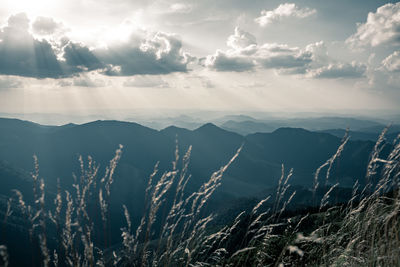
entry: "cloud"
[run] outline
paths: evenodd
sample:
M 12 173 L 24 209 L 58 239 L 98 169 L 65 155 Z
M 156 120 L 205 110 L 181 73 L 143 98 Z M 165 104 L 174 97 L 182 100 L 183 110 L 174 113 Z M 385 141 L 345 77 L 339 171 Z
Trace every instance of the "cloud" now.
M 297 4 L 291 3 L 284 3 L 286 4 L 281 4 L 276 8 L 273 10 L 265 10 L 261 11 L 261 16 L 255 19 L 255 22 L 264 27 L 275 22 L 283 20 L 283 19 L 292 17 L 293 18 L 305 18 L 310 16 L 316 13 L 316 9 L 305 8 L 301 8 L 296 5 Z
M 309 77 L 321 79 L 336 79 L 340 78 L 349 79 L 365 77 L 365 75 L 367 68 L 365 64 L 354 62 L 350 63 L 332 63 L 326 66 L 316 69 L 309 70 L 307 75 Z
M 393 4 L 389 3 L 378 8 L 375 13 L 371 12 L 368 15 L 366 22 L 357 26 L 357 32 L 346 40 L 347 43 L 354 47 L 370 46 L 375 47 L 379 45 L 385 44 L 398 46 L 400 43 L 400 3 Z
M 0 29 L 0 74 L 40 78 L 64 78 L 95 70 L 109 76 L 128 76 L 150 74 L 167 74 L 173 72 L 188 72 L 187 65 L 196 58 L 182 51 L 182 42 L 176 35 L 162 32 L 150 33 L 152 32 L 132 33 L 128 41 L 115 42 L 107 48 L 99 49 L 90 49 L 83 44 L 73 42 L 65 38 L 50 42 L 45 39 L 41 40 L 36 39 L 29 31 L 30 22 L 26 14 L 22 13 L 10 17 L 6 26 Z M 55 34 L 60 25 L 50 18 L 38 17 L 32 25 L 34 33 L 44 35 Z
M 318 41 L 320 42 L 313 43 L 306 46 L 305 51 L 311 53 L 312 57 L 313 63 L 324 64 L 330 61 L 330 59 L 328 55 L 328 51 L 326 45 L 323 41 Z
M 400 72 L 400 51 L 396 51 L 387 57 L 382 61 L 382 65 L 387 71 L 392 72 Z
M 7 89 L 15 88 L 19 88 L 23 87 L 23 83 L 18 79 L 5 76 L 7 77 L 0 77 L 0 90 Z
M 261 45 L 257 44 L 256 39 L 253 35 L 241 29 L 236 28 L 233 35 L 229 36 L 227 44 L 230 48 L 226 51 L 217 50 L 215 54 L 207 56 L 204 62 L 205 67 L 218 71 L 231 71 L 238 72 L 251 71 L 257 69 L 274 69 L 278 74 L 285 75 L 300 75 L 311 78 L 318 78 L 333 79 L 342 78 L 344 79 L 365 77 L 365 73 L 367 69 L 365 64 L 353 62 L 349 63 L 336 62 L 328 56 L 327 49 L 323 41 L 310 44 L 304 48 L 292 47 L 286 44 L 269 43 L 265 43 Z
M 59 62 L 50 44 L 45 40 L 36 40 L 29 32 L 29 18 L 23 13 L 11 16 L 8 20 L 8 25 L 0 29 L 0 74 L 24 76 L 28 77 L 45 78 L 49 77 L 54 78 L 62 76 L 63 72 Z
M 286 69 L 305 67 L 312 62 L 312 53 L 308 51 L 302 50 L 296 47 L 292 48 L 286 45 L 272 44 L 265 44 L 258 48 L 256 55 L 257 61 L 261 66 L 265 68 Z
M 63 87 L 69 87 L 73 85 L 73 82 L 70 80 L 62 79 L 58 81 L 57 84 L 58 86 Z
M 63 27 L 64 28 L 62 23 L 57 23 L 53 18 L 45 17 L 37 17 L 35 21 L 32 24 L 32 29 L 35 34 L 40 35 L 50 35 L 54 34 L 59 31 L 64 31 Z
M 263 82 L 249 82 L 251 83 L 240 84 L 239 87 L 246 88 L 261 88 L 266 86 L 267 84 Z
M 192 6 L 186 3 L 174 3 L 170 5 L 170 12 L 174 13 L 178 13 L 185 14 L 190 13 L 192 10 Z
M 141 76 L 136 76 L 133 78 L 126 80 L 123 84 L 123 86 L 128 87 L 145 87 L 168 88 L 169 84 L 160 77 L 159 76 L 139 75 Z
M 58 47 L 54 47 L 55 44 L 50 42 L 45 39 L 41 40 L 34 38 L 29 31 L 30 22 L 26 14 L 20 13 L 9 17 L 8 25 L 0 29 L 0 74 L 13 75 L 38 78 L 60 78 L 72 76 L 82 72 L 103 68 L 104 66 L 94 55 L 89 49 L 80 44 L 76 44 L 67 40 L 63 39 L 62 42 L 57 44 Z M 55 32 L 51 25 L 46 28 L 44 24 L 51 24 L 51 19 L 38 18 L 36 22 L 40 22 L 40 27 L 36 23 L 36 30 L 44 34 L 50 34 Z M 62 55 L 58 54 L 62 50 Z M 35 23 L 33 26 L 35 32 Z
M 400 76 L 398 75 L 398 71 L 394 70 L 395 71 L 389 71 L 384 67 L 380 67 L 368 73 L 368 84 L 370 88 L 374 88 L 378 90 L 382 90 L 382 88 L 398 91 L 399 89 L 400 80 Z
M 59 79 L 56 84 L 60 87 L 74 87 L 72 86 L 81 87 L 88 87 L 92 88 L 99 87 L 104 87 L 112 84 L 109 80 L 108 82 L 103 79 L 100 78 L 95 76 L 97 74 L 94 72 L 87 74 L 83 73 L 78 76 L 70 78 Z
M 104 87 L 107 85 L 105 81 L 101 79 L 92 79 L 89 77 L 85 75 L 82 76 L 73 78 L 72 83 L 73 86 L 84 87 Z
M 155 33 L 146 33 L 146 37 L 142 39 L 141 36 L 132 35 L 130 39 L 126 42 L 117 43 L 103 50 L 97 51 L 93 53 L 100 58 L 108 67 L 104 74 L 112 76 L 126 76 L 150 74 L 166 74 L 174 72 L 188 72 L 187 66 L 193 59 L 193 57 L 182 51 L 182 41 L 176 35 L 160 32 Z
M 240 72 L 252 70 L 255 66 L 255 63 L 253 59 L 249 57 L 240 55 L 236 55 L 229 52 L 227 53 L 220 50 L 217 50 L 215 54 L 207 57 L 205 61 L 205 66 L 211 69 L 218 71 L 229 71 Z
M 215 88 L 215 86 L 213 82 L 211 80 L 207 79 L 203 79 L 201 83 L 204 88 L 208 88 L 209 89 Z
M 207 57 L 205 61 L 205 66 L 218 71 L 234 71 L 239 72 L 253 70 L 256 66 L 267 69 L 281 69 L 304 68 L 312 61 L 312 53 L 308 51 L 300 49 L 296 47 L 290 47 L 284 44 L 267 43 L 262 45 L 257 44 L 256 39 L 253 35 L 238 28 L 236 28 L 233 35 L 229 36 L 227 44 L 231 48 L 225 52 L 220 50 L 219 50 L 213 55 Z
M 243 30 L 238 27 L 236 27 L 234 31 L 234 34 L 229 36 L 227 41 L 227 45 L 232 48 L 235 49 L 240 49 L 245 48 L 251 45 L 255 45 L 257 44 L 255 36 Z
M 233 35 L 229 36 L 227 40 L 227 44 L 231 49 L 225 52 L 221 50 L 217 50 L 215 54 L 207 57 L 205 61 L 205 66 L 211 69 L 219 71 L 229 71 L 240 72 L 253 70 L 253 68 L 257 65 L 253 58 L 247 55 L 254 53 L 253 48 L 257 47 L 256 39 L 253 35 L 243 30 L 238 27 L 236 27 Z
M 24 31 L 27 31 L 29 27 L 29 20 L 26 14 L 24 13 L 18 13 L 18 14 L 10 16 L 8 19 L 8 27 L 12 29 Z
M 90 71 L 104 68 L 105 66 L 94 54 L 90 49 L 81 44 L 70 42 L 64 46 L 63 51 L 63 57 L 67 65 L 71 67 L 71 72 L 75 72 Z

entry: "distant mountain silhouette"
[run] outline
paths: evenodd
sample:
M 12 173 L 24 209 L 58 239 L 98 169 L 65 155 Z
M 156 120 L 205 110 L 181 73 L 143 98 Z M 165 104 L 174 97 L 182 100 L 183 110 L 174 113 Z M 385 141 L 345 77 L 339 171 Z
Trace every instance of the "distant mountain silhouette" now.
M 360 131 L 364 132 L 373 133 L 381 133 L 382 131 L 386 126 L 387 125 L 376 125 L 378 126 L 365 127 L 360 129 Z M 396 124 L 389 126 L 388 132 L 389 134 L 391 133 L 395 133 L 400 132 L 400 125 Z
M 381 132 L 382 131 L 376 132 L 371 132 L 365 131 L 367 132 L 355 131 L 348 131 L 351 140 L 355 140 L 370 141 L 376 142 Z M 346 133 L 346 129 L 326 129 L 328 130 L 323 130 L 319 132 L 328 133 L 338 137 L 342 137 Z M 395 131 L 398 129 L 396 128 L 392 129 L 394 130 L 390 130 L 386 136 L 387 141 L 390 143 L 400 134 L 400 131 Z M 383 130 L 383 128 L 379 127 L 377 128 L 372 128 L 378 130 L 379 129 Z
M 222 129 L 211 123 L 206 124 L 194 130 L 189 130 L 172 126 L 159 131 L 135 123 L 116 121 L 96 121 L 80 125 L 71 124 L 62 126 L 43 126 L 29 122 L 6 119 L 0 119 L 0 147 L 0 159 L 8 161 L 11 165 L 29 172 L 33 167 L 32 155 L 36 154 L 39 159 L 41 174 L 53 187 L 58 176 L 64 185 L 72 182 L 72 172 L 79 173 L 77 159 L 79 155 L 86 157 L 90 154 L 102 166 L 106 166 L 119 144 L 124 144 L 124 151 L 117 174 L 120 176 L 115 186 L 121 186 L 121 197 L 129 197 L 132 190 L 140 193 L 155 163 L 160 160 L 160 169 L 168 169 L 174 157 L 176 137 L 182 154 L 191 144 L 193 148 L 190 171 L 193 175 L 192 187 L 201 184 L 215 171 L 229 160 L 238 148 L 243 144 L 243 150 L 238 159 L 228 171 L 221 190 L 233 195 L 250 195 L 255 190 L 260 191 L 264 188 L 274 186 L 280 174 L 281 164 L 294 169 L 293 184 L 308 185 L 312 182 L 313 172 L 335 152 L 340 143 L 341 138 L 325 133 L 312 132 L 298 128 L 281 128 L 271 133 L 258 133 L 244 136 Z M 331 179 L 343 180 L 347 186 L 365 173 L 365 168 L 373 143 L 369 141 L 355 141 L 348 144 Z M 345 160 L 350 160 L 351 165 L 347 164 Z
M 240 134 L 245 135 L 251 134 L 259 132 L 270 132 L 274 131 L 277 127 L 276 125 L 257 121 L 237 121 L 229 120 L 221 125 L 222 128 L 231 131 L 236 132 Z
M 305 128 L 311 130 L 320 130 L 336 128 L 340 128 L 344 129 L 349 128 L 349 129 L 357 131 L 363 128 L 372 127 L 385 127 L 385 125 L 372 120 L 343 117 L 318 117 L 314 118 L 303 118 L 287 119 L 287 126 L 292 127 L 298 127 Z
M 247 115 L 242 115 L 243 114 L 239 115 L 226 115 L 219 118 L 212 120 L 218 123 L 223 123 L 229 121 L 239 122 L 248 121 L 256 121 L 258 120 L 252 117 Z
M 323 131 L 333 129 L 344 129 L 348 128 L 354 131 L 358 131 L 380 133 L 386 125 L 374 121 L 361 119 L 338 117 L 327 117 L 305 118 L 272 119 L 260 120 L 251 118 L 246 120 L 244 116 L 243 120 L 237 119 L 232 119 L 220 122 L 219 123 L 220 127 L 225 129 L 231 131 L 244 135 L 256 133 L 267 133 L 283 127 L 302 128 L 315 131 Z

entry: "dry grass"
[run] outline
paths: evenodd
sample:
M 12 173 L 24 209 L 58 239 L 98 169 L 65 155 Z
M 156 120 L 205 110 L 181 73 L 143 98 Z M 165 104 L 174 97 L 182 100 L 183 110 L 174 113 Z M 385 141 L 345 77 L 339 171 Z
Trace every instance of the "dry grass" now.
M 121 230 L 122 246 L 114 251 L 104 251 L 92 240 L 96 222 L 90 217 L 88 209 L 89 198 L 95 197 L 103 228 L 103 244 L 109 245 L 109 203 L 115 171 L 122 154 L 122 146 L 118 149 L 102 177 L 98 178 L 99 166 L 89 157 L 86 164 L 80 157 L 81 175 L 75 178 L 75 192 L 62 191 L 60 187 L 54 200 L 53 210 L 46 207 L 44 182 L 39 176 L 38 160 L 35 156 L 35 170 L 33 174 L 35 203 L 31 206 L 25 203 L 22 194 L 17 190 L 14 201 L 31 226 L 29 233 L 33 242 L 33 236 L 38 236 L 42 257 L 42 266 L 104 266 L 108 265 L 131 266 L 299 266 L 303 265 L 322 266 L 400 266 L 400 222 L 399 218 L 400 204 L 399 184 L 400 168 L 400 139 L 395 140 L 391 153 L 385 158 L 381 157 L 386 129 L 380 137 L 372 151 L 364 188 L 359 191 L 359 184 L 355 183 L 352 197 L 346 205 L 329 207 L 329 196 L 338 184 L 331 186 L 320 200 L 318 211 L 303 216 L 287 217 L 283 214 L 297 192 L 287 196 L 293 169 L 286 173 L 283 165 L 275 196 L 269 196 L 257 203 L 251 211 L 240 213 L 232 223 L 212 232 L 208 226 L 215 216 L 202 216 L 204 206 L 221 183 L 223 174 L 240 153 L 240 148 L 229 162 L 211 175 L 210 179 L 192 194 L 185 194 L 185 188 L 190 178 L 188 173 L 190 160 L 191 147 L 182 158 L 181 170 L 177 168 L 180 157 L 177 147 L 171 170 L 159 175 L 158 163 L 150 176 L 145 195 L 145 212 L 138 227 L 134 229 L 128 209 L 123 205 L 126 224 Z M 314 186 L 311 190 L 315 201 L 315 193 L 320 185 L 319 176 L 323 168 L 327 168 L 325 179 L 326 186 L 334 162 L 341 154 L 348 140 L 346 135 L 337 152 L 316 171 Z M 56 236 L 51 238 L 59 241 L 59 245 L 49 248 L 48 227 L 56 228 Z M 8 266 L 8 255 L 6 246 L 0 246 L 1 265 Z M 162 222 L 162 228 L 154 235 L 156 221 Z M 9 203 L 5 219 L 12 213 Z M 161 217 L 160 207 L 169 211 Z M 166 195 L 173 195 L 172 201 L 166 201 Z M 265 210 L 266 202 L 270 208 Z

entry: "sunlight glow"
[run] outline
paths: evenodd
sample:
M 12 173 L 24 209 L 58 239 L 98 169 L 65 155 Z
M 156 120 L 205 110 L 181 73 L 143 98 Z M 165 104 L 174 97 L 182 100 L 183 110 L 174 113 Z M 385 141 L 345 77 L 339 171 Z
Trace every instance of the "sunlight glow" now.
M 134 15 L 123 21 L 116 27 L 107 28 L 103 31 L 101 41 L 104 44 L 108 44 L 121 41 L 125 42 L 129 41 L 133 34 L 140 36 L 145 34 L 146 28 L 145 24 L 143 20 L 143 12 L 140 10 L 134 13 Z
M 61 9 L 63 5 L 63 1 L 45 0 L 38 0 L 34 1 L 28 0 L 15 0 L 11 1 L 7 1 L 6 8 L 13 13 L 25 12 L 26 13 L 30 15 L 38 16 L 48 14 L 52 11 L 57 9 Z

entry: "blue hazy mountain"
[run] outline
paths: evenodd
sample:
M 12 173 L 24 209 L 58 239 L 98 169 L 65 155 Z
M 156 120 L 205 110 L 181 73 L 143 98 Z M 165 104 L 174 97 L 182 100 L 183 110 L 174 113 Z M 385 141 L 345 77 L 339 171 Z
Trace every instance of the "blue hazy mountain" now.
M 372 141 L 376 142 L 383 128 L 379 127 L 375 128 L 376 127 L 372 128 L 376 130 L 380 129 L 380 131 L 371 132 L 369 131 L 361 132 L 363 131 L 348 131 L 349 136 L 351 141 L 352 140 Z M 388 132 L 385 137 L 387 141 L 387 142 L 392 143 L 395 138 L 400 134 L 400 129 L 397 127 L 392 127 L 394 128 L 389 128 Z M 322 130 L 319 132 L 327 133 L 339 137 L 341 137 L 345 135 L 346 131 L 345 129 L 328 129 L 326 130 Z
M 143 190 L 147 177 L 152 171 L 154 164 L 160 160 L 160 170 L 167 170 L 174 158 L 175 142 L 177 138 L 181 153 L 185 152 L 189 145 L 193 146 L 190 171 L 193 175 L 192 188 L 204 182 L 212 173 L 227 162 L 242 144 L 243 150 L 238 159 L 226 173 L 221 191 L 233 195 L 250 195 L 265 188 L 274 186 L 280 175 L 281 164 L 294 169 L 293 183 L 307 186 L 312 183 L 314 171 L 332 155 L 340 144 L 341 138 L 327 133 L 313 132 L 298 128 L 281 128 L 270 133 L 258 133 L 244 136 L 220 128 L 210 123 L 193 130 L 189 130 L 172 126 L 159 131 L 135 123 L 115 121 L 96 121 L 80 125 L 71 124 L 62 126 L 46 126 L 18 120 L 0 119 L 0 160 L 8 161 L 11 166 L 30 172 L 33 168 L 32 154 L 38 155 L 41 174 L 51 186 L 55 186 L 56 179 L 60 178 L 62 184 L 69 185 L 72 181 L 72 173 L 79 173 L 78 155 L 82 155 L 85 158 L 90 155 L 102 166 L 106 166 L 119 144 L 124 145 L 124 152 L 117 171 L 116 187 L 120 186 L 120 198 L 128 198 L 133 192 L 139 194 Z M 368 141 L 350 141 L 332 174 L 332 179 L 342 181 L 343 185 L 350 186 L 357 179 L 365 175 L 365 167 L 374 142 Z
M 339 117 L 326 117 L 304 118 L 271 119 L 266 120 L 254 119 L 246 119 L 246 117 L 235 116 L 223 121 L 218 121 L 221 128 L 244 135 L 261 132 L 271 132 L 279 128 L 285 127 L 302 128 L 314 131 L 320 131 L 334 129 L 346 129 L 348 128 L 353 131 L 380 133 L 386 125 L 384 122 L 382 123 L 366 119 L 362 119 Z

